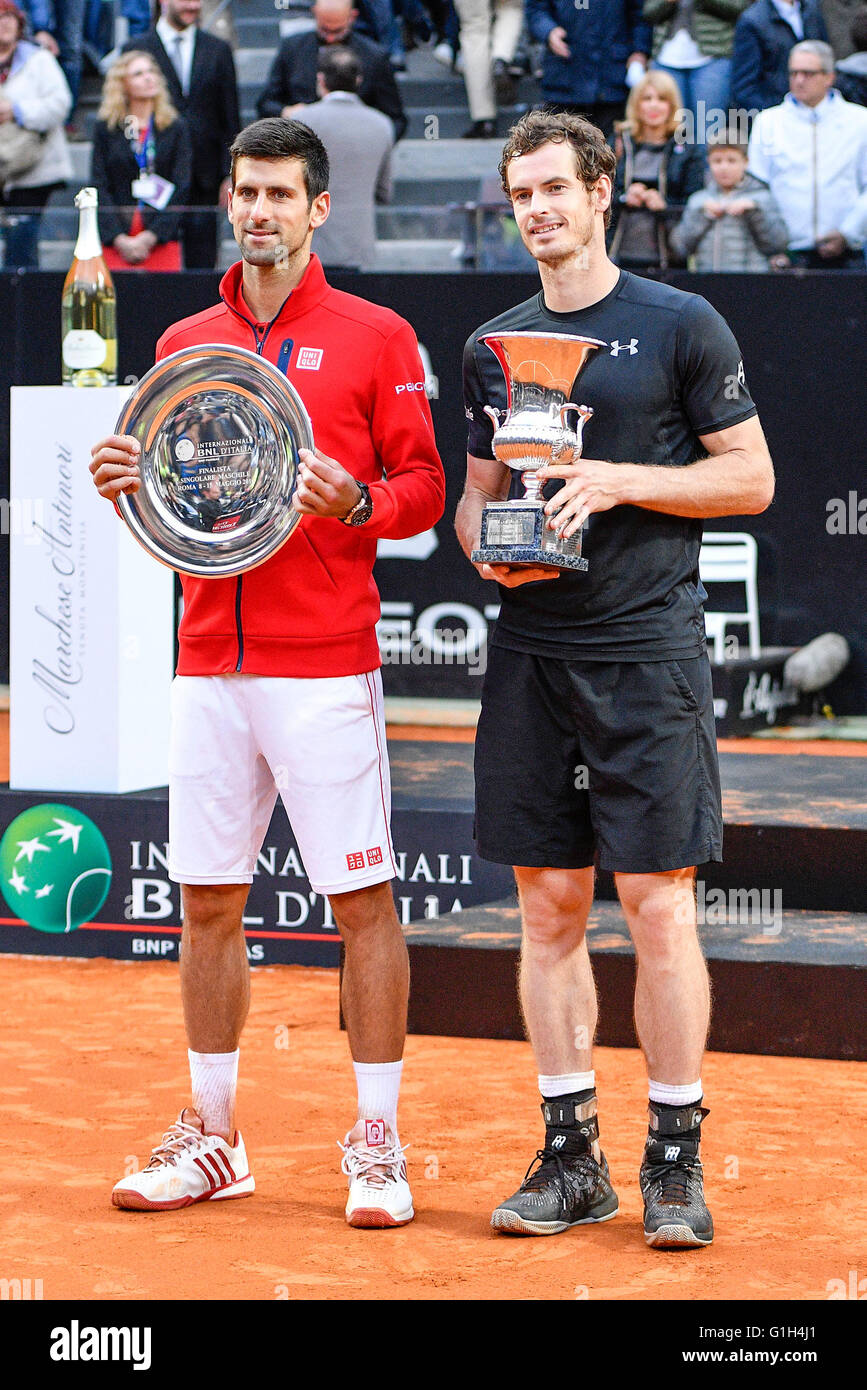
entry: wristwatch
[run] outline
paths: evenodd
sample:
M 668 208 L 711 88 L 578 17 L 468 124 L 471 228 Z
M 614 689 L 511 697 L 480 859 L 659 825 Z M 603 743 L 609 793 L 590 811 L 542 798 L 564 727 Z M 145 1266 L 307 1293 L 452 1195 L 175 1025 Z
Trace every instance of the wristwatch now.
M 351 526 L 360 526 L 369 521 L 373 513 L 373 505 L 369 488 L 365 483 L 354 479 L 361 492 L 359 500 L 347 514 L 339 519 L 343 524 Z

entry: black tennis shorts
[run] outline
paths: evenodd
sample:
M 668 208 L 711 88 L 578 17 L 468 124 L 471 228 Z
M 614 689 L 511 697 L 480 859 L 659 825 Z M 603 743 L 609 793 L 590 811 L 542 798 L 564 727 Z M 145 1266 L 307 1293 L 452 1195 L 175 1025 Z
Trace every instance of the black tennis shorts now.
M 626 873 L 663 872 L 722 859 L 722 815 L 709 657 L 639 662 L 564 660 L 492 647 L 490 651 L 475 748 L 476 815 L 475 835 L 478 854 L 489 861 L 527 867 L 582 868 L 596 863 L 600 869 Z

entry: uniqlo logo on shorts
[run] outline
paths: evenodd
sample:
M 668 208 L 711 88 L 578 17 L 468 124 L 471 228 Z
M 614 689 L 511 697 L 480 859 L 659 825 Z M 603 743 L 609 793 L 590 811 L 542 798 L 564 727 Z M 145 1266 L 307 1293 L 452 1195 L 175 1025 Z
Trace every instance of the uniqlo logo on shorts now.
M 383 860 L 382 851 L 380 847 L 374 847 L 367 850 L 366 854 L 367 860 L 367 864 L 371 866 L 381 864 Z
M 319 348 L 300 347 L 296 365 L 298 369 L 317 370 L 320 368 L 324 350 Z
M 361 852 L 355 852 L 346 855 L 348 870 L 362 869 L 365 865 L 364 854 Z

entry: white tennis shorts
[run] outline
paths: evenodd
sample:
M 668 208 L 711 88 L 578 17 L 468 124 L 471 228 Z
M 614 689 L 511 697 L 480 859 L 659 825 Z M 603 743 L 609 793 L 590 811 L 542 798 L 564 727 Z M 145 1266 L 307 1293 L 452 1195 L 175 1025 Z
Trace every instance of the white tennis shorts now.
M 176 882 L 194 884 L 249 883 L 278 797 L 282 797 L 312 889 L 322 894 L 341 893 L 391 879 L 396 871 L 390 831 L 390 791 L 381 676 L 378 670 L 364 674 L 317 679 L 278 678 L 239 674 L 175 677 L 172 688 L 172 723 L 169 766 L 169 877 Z

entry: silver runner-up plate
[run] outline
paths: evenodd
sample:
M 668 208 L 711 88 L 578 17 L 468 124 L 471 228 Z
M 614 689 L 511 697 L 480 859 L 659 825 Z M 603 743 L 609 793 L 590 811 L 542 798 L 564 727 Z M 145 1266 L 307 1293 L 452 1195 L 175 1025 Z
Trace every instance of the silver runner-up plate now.
M 119 495 L 118 507 L 136 539 L 155 558 L 175 570 L 195 576 L 216 578 L 236 575 L 263 563 L 286 541 L 302 517 L 291 505 L 297 479 L 300 448 L 313 449 L 312 423 L 297 392 L 277 367 L 247 349 L 206 343 L 176 352 L 161 361 L 140 380 L 119 417 L 115 433 L 136 437 L 141 447 L 140 468 L 141 486 L 136 493 Z

